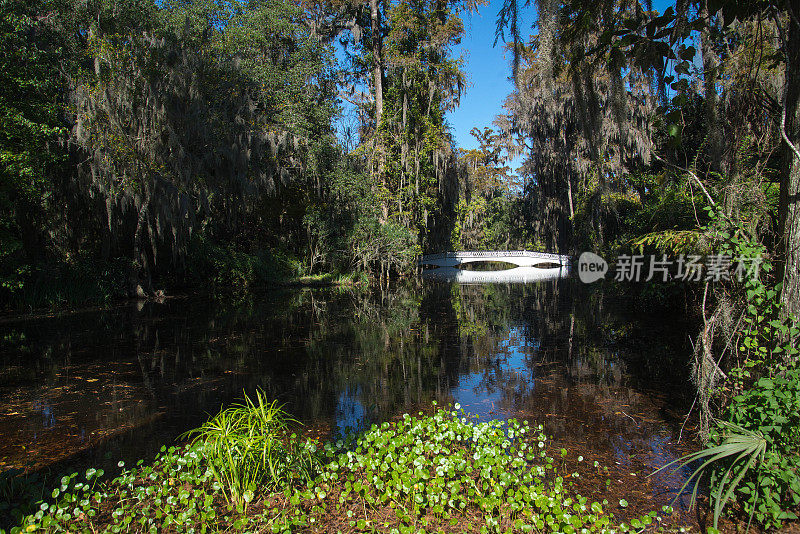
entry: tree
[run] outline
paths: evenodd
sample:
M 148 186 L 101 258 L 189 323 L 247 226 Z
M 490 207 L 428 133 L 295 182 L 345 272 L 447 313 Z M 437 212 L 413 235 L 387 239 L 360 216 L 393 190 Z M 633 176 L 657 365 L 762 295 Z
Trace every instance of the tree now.
M 597 19 L 590 19 L 581 11 L 568 4 L 560 8 L 554 2 L 540 2 L 539 34 L 526 43 L 515 42 L 516 89 L 504 104 L 509 113 L 498 120 L 504 134 L 515 141 L 517 152 L 526 155 L 521 171 L 529 180 L 526 192 L 537 233 L 551 248 L 568 249 L 572 244 L 571 229 L 579 202 L 589 202 L 602 247 L 604 211 L 615 208 L 602 200 L 620 189 L 621 176 L 649 160 L 652 134 L 650 118 L 655 106 L 650 76 L 639 68 L 617 48 L 605 49 L 587 58 L 585 51 L 599 48 L 598 34 L 590 31 L 576 32 L 573 28 L 586 25 L 599 29 L 612 23 L 613 19 L 628 16 L 642 8 L 637 1 L 598 13 Z
M 800 0 L 786 0 L 785 5 L 786 14 L 780 14 L 780 3 L 776 2 L 772 16 L 779 30 L 785 65 L 784 83 L 779 127 L 781 136 L 784 142 L 780 176 L 781 180 L 779 214 L 779 227 L 784 257 L 782 299 L 789 313 L 800 318 Z
M 57 208 L 58 199 L 53 196 L 55 176 L 65 156 L 59 145 L 66 131 L 60 119 L 60 94 L 63 88 L 57 70 L 59 55 L 53 33 L 48 26 L 48 13 L 55 6 L 49 1 L 18 2 L 13 0 L 1 0 L 0 5 L 0 78 L 0 191 L 0 288 L 12 292 L 20 290 L 32 264 L 48 256 L 46 230 L 52 224 L 51 211 Z
M 661 14 L 648 12 L 639 2 L 569 0 L 541 0 L 537 3 L 539 14 L 539 55 L 545 83 L 565 48 L 577 53 L 567 54 L 571 72 L 599 61 L 611 66 L 610 87 L 619 89 L 618 76 L 620 69 L 635 68 L 651 80 L 666 120 L 662 124 L 676 143 L 680 141 L 680 106 L 686 103 L 696 49 L 686 42 L 696 36 L 700 40 L 705 117 L 708 142 L 703 150 L 707 155 L 705 170 L 729 175 L 704 174 L 705 180 L 717 180 L 727 196 L 739 190 L 737 162 L 752 133 L 765 118 L 771 133 L 780 137 L 781 164 L 776 165 L 779 177 L 780 201 L 777 217 L 777 231 L 784 259 L 782 299 L 788 311 L 796 315 L 800 307 L 800 227 L 800 208 L 796 200 L 800 185 L 800 77 L 800 3 L 796 0 L 767 0 L 755 2 L 735 0 L 678 2 Z M 523 58 L 516 0 L 506 0 L 498 18 L 498 39 L 510 26 L 516 65 Z M 722 72 L 728 67 L 736 65 L 735 57 L 749 48 L 757 50 L 757 59 L 751 58 L 747 75 L 750 91 L 742 91 L 742 83 L 725 85 L 725 80 L 743 81 L 743 77 Z M 782 66 L 782 82 L 780 88 L 759 82 L 768 68 L 766 58 Z M 693 182 L 703 191 L 715 191 L 692 172 Z M 667 114 L 667 92 L 672 91 L 673 114 Z M 723 115 L 721 108 L 732 105 L 740 107 L 732 113 Z M 619 61 L 622 54 L 631 60 L 627 66 Z M 619 121 L 622 116 L 617 105 L 614 114 Z M 682 162 L 666 161 L 673 169 Z M 736 203 L 724 199 L 723 204 L 730 207 Z M 707 194 L 709 201 L 715 203 L 713 195 Z M 744 114 L 741 105 L 749 106 Z M 593 92 L 588 93 L 590 106 Z
M 482 131 L 474 127 L 470 133 L 479 143 L 479 148 L 468 150 L 461 148 L 459 161 L 464 170 L 459 189 L 459 198 L 456 208 L 456 220 L 452 231 L 451 242 L 454 247 L 466 249 L 481 249 L 506 248 L 510 247 L 512 230 L 509 217 L 513 204 L 512 199 L 522 191 L 522 187 L 517 176 L 512 174 L 505 155 L 504 136 L 485 126 Z
M 184 265 L 191 235 L 205 226 L 203 219 L 212 217 L 211 233 L 231 240 L 248 213 L 246 198 L 273 192 L 296 178 L 312 140 L 330 136 L 331 88 L 326 80 L 324 51 L 299 22 L 303 12 L 287 3 L 274 1 L 243 4 L 235 2 L 219 6 L 203 2 L 163 6 L 164 24 L 154 21 L 155 31 L 138 36 L 126 32 L 107 34 L 92 30 L 90 43 L 97 68 L 80 76 L 76 139 L 91 158 L 85 169 L 94 193 L 105 199 L 107 223 L 105 236 L 122 238 L 113 245 L 118 253 L 129 254 L 141 270 L 146 287 L 155 266 L 163 263 L 179 270 Z

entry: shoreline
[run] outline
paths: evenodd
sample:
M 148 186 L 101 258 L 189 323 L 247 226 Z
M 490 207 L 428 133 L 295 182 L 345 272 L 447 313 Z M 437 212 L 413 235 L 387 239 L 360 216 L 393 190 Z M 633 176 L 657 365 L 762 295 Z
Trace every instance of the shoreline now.
M 25 320 L 32 320 L 64 317 L 89 312 L 107 311 L 136 304 L 161 303 L 168 301 L 186 299 L 194 295 L 213 295 L 213 290 L 205 289 L 199 286 L 185 286 L 177 289 L 175 293 L 166 293 L 161 297 L 149 297 L 145 298 L 129 297 L 115 298 L 104 304 L 93 304 L 74 307 L 66 306 L 60 306 L 51 308 L 39 307 L 26 312 L 18 310 L 8 310 L 0 311 L 0 325 Z M 247 288 L 246 292 L 267 291 L 291 288 L 319 288 L 342 287 L 360 288 L 365 285 L 356 281 L 338 279 L 349 275 L 338 275 L 331 273 L 321 275 L 305 276 L 254 286 Z M 230 289 L 222 288 L 219 295 L 228 295 L 236 293 Z M 334 279 L 315 279 L 329 277 Z
M 314 479 L 298 479 L 284 486 L 256 488 L 250 497 L 231 498 L 220 478 L 211 453 L 201 450 L 206 442 L 162 448 L 152 463 L 139 461 L 134 469 L 124 469 L 118 477 L 96 484 L 102 471 L 91 468 L 84 473 L 65 476 L 50 498 L 32 503 L 33 510 L 19 526 L 23 531 L 83 528 L 108 532 L 115 527 L 140 531 L 154 528 L 179 532 L 210 525 L 213 530 L 326 532 L 340 530 L 347 532 L 424 532 L 426 527 L 438 532 L 482 532 L 503 526 L 518 531 L 547 528 L 563 531 L 584 528 L 601 531 L 640 531 L 650 525 L 661 525 L 674 515 L 672 509 L 644 512 L 633 502 L 604 500 L 596 491 L 589 500 L 577 493 L 575 483 L 582 475 L 567 463 L 567 450 L 553 451 L 542 427 L 514 420 L 474 422 L 464 411 L 436 409 L 435 402 L 431 413 L 408 415 L 335 440 L 320 441 L 292 436 L 285 438 L 295 443 L 295 450 L 312 452 L 319 461 Z M 583 471 L 608 472 L 596 460 L 592 466 L 587 459 Z M 362 516 L 352 513 L 366 505 Z M 436 495 L 450 495 L 445 503 Z

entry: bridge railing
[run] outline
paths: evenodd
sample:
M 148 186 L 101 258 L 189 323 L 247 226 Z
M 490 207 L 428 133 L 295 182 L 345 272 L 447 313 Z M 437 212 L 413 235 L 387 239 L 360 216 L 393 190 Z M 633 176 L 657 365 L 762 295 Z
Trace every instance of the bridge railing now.
M 422 256 L 422 260 L 458 259 L 481 257 L 522 257 L 520 256 L 559 260 L 570 257 L 567 255 L 561 255 L 557 254 L 522 250 L 523 251 L 468 251 L 448 252 L 424 255 Z

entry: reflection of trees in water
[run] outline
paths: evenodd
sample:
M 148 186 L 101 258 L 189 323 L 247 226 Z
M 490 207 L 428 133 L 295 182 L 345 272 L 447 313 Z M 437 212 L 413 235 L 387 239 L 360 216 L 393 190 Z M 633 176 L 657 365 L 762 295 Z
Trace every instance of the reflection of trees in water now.
M 528 418 L 545 424 L 546 432 L 555 439 L 555 446 L 577 451 L 611 467 L 610 478 L 624 487 L 626 498 L 631 499 L 634 493 L 643 499 L 655 497 L 664 504 L 683 483 L 688 475 L 664 473 L 649 479 L 641 477 L 686 453 L 690 447 L 677 444 L 681 407 L 675 405 L 675 393 L 685 389 L 684 375 L 680 371 L 689 351 L 674 339 L 675 325 L 653 324 L 640 317 L 631 317 L 618 302 L 609 302 L 601 292 L 591 292 L 569 280 L 560 280 L 552 283 L 510 287 L 452 286 L 453 315 L 459 323 L 454 330 L 459 354 L 451 359 L 460 362 L 460 376 L 477 377 L 476 394 L 497 399 L 491 408 L 496 413 Z M 654 380 L 671 379 L 673 397 L 653 390 L 668 391 Z M 595 479 L 591 475 L 583 481 L 593 484 L 605 483 L 605 475 Z
M 4 401 L 0 406 L 1 426 L 15 429 L 12 440 L 17 448 L 0 448 L 0 461 L 17 464 L 26 458 L 21 446 L 39 445 L 45 461 L 93 442 L 93 436 L 137 427 L 139 436 L 127 438 L 132 448 L 141 447 L 141 440 L 166 441 L 202 420 L 207 413 L 257 387 L 286 403 L 288 410 L 303 421 L 334 420 L 342 391 L 350 391 L 372 416 L 382 417 L 411 404 L 427 404 L 440 389 L 440 360 L 428 333 L 419 327 L 420 298 L 408 289 L 391 291 L 358 293 L 304 290 L 282 293 L 272 292 L 231 303 L 192 299 L 168 301 L 165 305 L 149 305 L 69 316 L 53 321 L 19 321 L 2 346 L 0 380 Z M 58 452 L 54 444 L 73 432 L 77 436 Z M 55 414 L 49 431 L 41 420 L 46 412 Z M 52 445 L 45 446 L 45 434 L 52 437 Z M 153 427 L 153 418 L 164 417 Z
M 79 313 L 54 319 L 18 321 L 6 327 L 17 335 L 6 335 L 0 349 L 0 381 L 3 401 L 0 405 L 0 425 L 8 439 L 0 449 L 0 461 L 12 466 L 26 461 L 49 462 L 94 445 L 112 435 L 135 429 L 138 435 L 128 439 L 135 449 L 141 442 L 164 438 L 149 436 L 154 422 L 166 415 L 175 420 L 188 417 L 197 420 L 204 416 L 205 408 L 216 409 L 228 393 L 242 390 L 226 379 L 248 368 L 247 356 L 256 329 L 240 328 L 250 315 L 246 308 L 217 308 L 212 312 L 213 305 L 202 301 L 172 300 L 166 305 L 125 306 L 111 310 Z M 44 412 L 52 413 L 53 424 L 48 430 L 38 421 Z
M 435 283 L 377 291 L 299 290 L 266 292 L 235 301 L 192 298 L 69 315 L 58 318 L 6 323 L 0 342 L 0 428 L 12 444 L 0 447 L 0 461 L 17 462 L 39 454 L 44 461 L 78 448 L 94 446 L 107 436 L 124 433 L 115 446 L 139 457 L 200 422 L 209 413 L 259 386 L 285 404 L 290 412 L 305 422 L 387 418 L 409 409 L 425 406 L 433 399 L 447 400 L 465 376 L 480 376 L 477 387 L 481 394 L 499 395 L 507 409 L 523 406 L 528 399 L 539 396 L 541 381 L 557 370 L 568 384 L 596 384 L 599 388 L 586 395 L 601 398 L 628 378 L 619 339 L 638 333 L 612 314 L 607 304 L 596 294 L 576 296 L 570 279 L 538 284 L 469 286 Z M 515 357 L 522 368 L 507 365 Z M 25 453 L 19 445 L 35 445 Z
M 430 378 L 437 375 L 436 365 L 417 340 L 425 334 L 418 327 L 418 313 L 419 299 L 405 289 L 348 295 L 349 304 L 337 303 L 323 319 L 313 325 L 306 353 L 308 369 L 302 384 L 296 384 L 296 391 L 303 391 L 303 402 L 312 402 L 311 410 L 303 415 L 309 419 L 334 418 L 340 391 L 346 391 L 356 397 L 366 411 L 374 416 L 391 413 L 398 405 L 430 400 L 424 392 L 430 389 Z
M 541 284 L 469 286 L 448 285 L 453 317 L 459 323 L 453 336 L 457 338 L 458 353 L 449 359 L 460 363 L 456 375 L 479 374 L 480 382 L 476 390 L 488 393 L 502 392 L 504 409 L 510 409 L 530 396 L 532 380 L 556 373 L 567 384 L 594 384 L 593 394 L 601 398 L 608 392 L 632 385 L 654 389 L 654 381 L 667 378 L 674 384 L 682 384 L 684 376 L 679 371 L 685 364 L 686 347 L 675 341 L 675 325 L 654 323 L 627 314 L 619 302 L 608 302 L 601 291 L 593 291 L 569 278 Z M 507 364 L 511 347 L 524 362 L 525 372 Z

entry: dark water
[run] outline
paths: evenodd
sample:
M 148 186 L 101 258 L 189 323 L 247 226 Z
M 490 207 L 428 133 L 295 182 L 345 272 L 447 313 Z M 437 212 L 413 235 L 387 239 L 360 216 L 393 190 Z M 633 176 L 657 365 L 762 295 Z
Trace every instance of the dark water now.
M 687 403 L 687 326 L 635 313 L 625 298 L 612 300 L 567 278 L 523 284 L 459 284 L 432 280 L 382 291 L 353 292 L 335 289 L 303 289 L 268 291 L 236 301 L 196 296 L 47 318 L 1 320 L 0 334 L 0 470 L 19 468 L 34 471 L 53 466 L 78 466 L 152 457 L 155 451 L 241 395 L 260 387 L 306 425 L 308 435 L 322 436 L 396 417 L 404 412 L 430 409 L 431 401 L 460 403 L 465 409 L 485 417 L 524 417 L 545 424 L 557 447 L 567 447 L 572 465 L 582 455 L 590 491 L 605 489 L 607 477 L 630 500 L 633 491 L 647 504 L 667 504 L 683 476 L 644 476 L 687 451 L 687 445 L 677 443 Z M 589 468 L 595 460 L 611 467 L 609 473 Z

